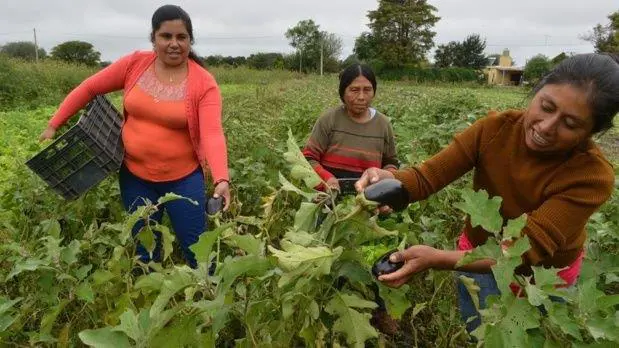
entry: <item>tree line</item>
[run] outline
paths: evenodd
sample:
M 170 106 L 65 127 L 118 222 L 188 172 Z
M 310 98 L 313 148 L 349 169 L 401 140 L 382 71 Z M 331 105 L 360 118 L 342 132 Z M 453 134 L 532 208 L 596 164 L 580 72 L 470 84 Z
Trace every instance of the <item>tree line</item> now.
M 363 32 L 356 38 L 353 53 L 341 61 L 342 39 L 336 34 L 325 31 L 311 19 L 302 20 L 284 32 L 294 53 L 259 52 L 246 56 L 235 56 L 211 55 L 203 57 L 205 64 L 210 67 L 217 66 L 233 67 L 246 66 L 257 69 L 284 69 L 309 73 L 338 72 L 345 66 L 355 62 L 368 63 L 380 72 L 404 76 L 413 72 L 418 75 L 422 69 L 462 69 L 479 70 L 498 63 L 499 54 L 485 55 L 486 40 L 476 33 L 469 34 L 461 41 L 452 41 L 435 47 L 434 40 L 436 33 L 433 28 L 440 19 L 437 8 L 431 5 L 425 0 L 380 0 L 376 9 L 367 13 L 369 31 Z M 19 58 L 33 60 L 37 54 L 40 59 L 55 59 L 92 66 L 105 66 L 109 64 L 100 60 L 101 55 L 90 43 L 81 41 L 67 41 L 54 47 L 48 56 L 43 48 L 36 50 L 33 42 L 21 41 L 8 43 L 0 48 L 0 53 Z M 589 34 L 583 35 L 582 39 L 590 41 L 598 52 L 619 52 L 619 11 L 608 15 L 609 24 L 598 24 Z M 524 75 L 537 77 L 550 70 L 552 66 L 568 55 L 564 53 L 552 59 L 539 55 L 528 61 Z M 427 58 L 434 47 L 433 62 Z

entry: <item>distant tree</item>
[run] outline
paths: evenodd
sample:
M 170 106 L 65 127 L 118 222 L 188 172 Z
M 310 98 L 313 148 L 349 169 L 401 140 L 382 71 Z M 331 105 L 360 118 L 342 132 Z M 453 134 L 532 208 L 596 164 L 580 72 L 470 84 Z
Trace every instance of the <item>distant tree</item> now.
M 280 53 L 257 53 L 255 54 L 251 54 L 247 59 L 247 65 L 253 68 L 262 70 L 279 69 L 283 69 L 284 65 L 284 56 Z
M 363 32 L 360 36 L 356 38 L 354 47 L 353 51 L 356 57 L 361 60 L 365 61 L 376 58 L 378 56 L 376 48 L 377 44 L 374 38 L 370 32 Z
M 433 39 L 436 33 L 431 30 L 440 18 L 434 14 L 438 10 L 425 0 L 379 0 L 378 9 L 368 12 L 370 34 L 363 36 L 361 43 L 370 43 L 368 49 L 361 47 L 354 52 L 361 58 L 366 59 L 364 51 L 372 54 L 371 58 L 378 58 L 388 65 L 393 66 L 402 66 L 408 64 L 418 64 L 425 60 L 425 55 L 433 46 Z
M 35 49 L 35 43 L 28 41 L 19 41 L 15 42 L 10 42 L 0 47 L 0 53 L 15 58 L 23 59 L 28 60 L 35 60 L 36 56 Z M 37 52 L 39 59 L 43 59 L 47 56 L 46 51 L 42 48 L 38 48 Z
M 550 60 L 551 65 L 554 66 L 558 64 L 571 56 L 571 54 L 569 55 L 564 52 L 562 52 Z
M 222 64 L 223 60 L 223 56 L 219 55 L 211 55 L 204 58 L 205 64 L 208 66 L 218 66 Z
M 619 53 L 619 11 L 610 14 L 607 18 L 611 21 L 607 25 L 598 24 L 593 28 L 593 32 L 585 35 L 580 38 L 590 42 L 594 45 L 596 52 L 608 52 Z
M 337 35 L 333 33 L 329 33 L 325 31 L 321 31 L 321 48 L 323 52 L 323 70 L 326 72 L 337 72 L 339 69 L 339 57 L 342 51 L 343 42 L 341 38 Z
M 524 78 L 529 81 L 535 83 L 547 74 L 551 69 L 551 63 L 549 59 L 545 56 L 540 54 L 533 57 L 528 61 L 525 67 L 524 72 Z
M 94 47 L 91 43 L 80 41 L 67 41 L 52 48 L 51 55 L 52 58 L 61 60 L 72 63 L 84 64 L 90 66 L 98 66 L 100 59 L 100 53 L 94 49 Z
M 482 40 L 478 34 L 472 34 L 461 42 L 452 41 L 445 45 L 439 45 L 435 52 L 435 66 L 440 67 L 459 67 L 476 69 L 480 69 L 488 65 L 488 60 L 484 53 L 486 45 L 485 40 Z
M 104 68 L 112 64 L 112 62 L 110 61 L 103 61 L 99 63 L 99 66 L 102 68 Z
M 441 68 L 450 67 L 454 66 L 456 58 L 458 54 L 459 47 L 459 43 L 455 41 L 451 41 L 450 43 L 444 44 L 439 45 L 435 51 L 435 56 L 434 54 L 435 62 L 435 66 Z
M 353 64 L 360 63 L 361 63 L 361 61 L 357 55 L 353 54 L 352 54 L 342 61 L 340 65 L 340 69 L 343 69 Z
M 318 71 L 320 68 L 320 63 L 321 51 L 323 58 L 323 69 L 326 71 L 336 71 L 339 64 L 339 56 L 343 47 L 342 39 L 335 34 L 320 30 L 320 26 L 316 24 L 312 19 L 299 21 L 294 27 L 288 29 L 285 34 L 286 38 L 290 40 L 290 45 L 297 50 L 296 58 L 299 69 L 305 72 L 312 71 Z

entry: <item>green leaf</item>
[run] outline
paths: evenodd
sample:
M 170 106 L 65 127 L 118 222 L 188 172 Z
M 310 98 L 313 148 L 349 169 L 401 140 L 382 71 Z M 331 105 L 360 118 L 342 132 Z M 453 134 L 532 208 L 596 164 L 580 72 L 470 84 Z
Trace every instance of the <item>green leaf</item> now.
M 88 264 L 88 265 L 83 266 L 75 270 L 74 274 L 79 281 L 80 279 L 80 281 L 84 279 L 88 276 L 88 274 L 92 268 L 93 267 L 92 264 Z
M 305 202 L 302 202 L 300 207 L 295 216 L 294 226 L 295 230 L 300 231 L 311 231 L 315 229 L 316 223 L 321 207 L 317 204 Z
M 217 296 L 225 296 L 233 284 L 237 277 L 242 275 L 255 276 L 260 276 L 267 272 L 271 267 L 270 262 L 264 257 L 256 255 L 249 255 L 245 256 L 232 258 L 227 258 L 221 266 L 220 275 L 222 279 L 217 288 Z
M 234 226 L 234 223 L 227 223 L 216 228 L 215 230 L 206 232 L 201 234 L 197 242 L 190 246 L 189 249 L 193 251 L 195 255 L 197 262 L 210 262 L 209 258 L 215 243 L 222 233 L 224 231 Z
M 200 334 L 198 334 L 198 327 L 200 324 L 200 317 L 193 315 L 185 315 L 187 316 L 182 316 L 168 325 L 158 332 L 154 339 L 150 343 L 153 348 L 184 347 L 209 347 L 202 342 Z
M 245 235 L 236 235 L 236 234 L 229 237 L 229 242 L 227 241 L 225 242 L 232 245 L 232 246 L 240 248 L 248 254 L 258 255 L 259 256 L 264 254 L 264 242 L 249 234 Z
M 61 233 L 61 227 L 59 222 L 55 219 L 47 219 L 40 222 L 39 226 L 44 235 L 52 236 L 53 237 L 57 239 L 60 239 Z
M 503 220 L 500 211 L 502 200 L 502 198 L 498 196 L 489 199 L 488 193 L 484 190 L 480 190 L 476 192 L 468 188 L 462 190 L 462 197 L 465 202 L 458 202 L 454 204 L 455 207 L 470 215 L 471 223 L 472 227 L 481 226 L 486 230 L 498 234 L 501 230 L 503 224 Z
M 113 329 L 109 327 L 93 330 L 87 330 L 81 331 L 78 335 L 82 342 L 87 345 L 97 348 L 130 348 L 131 346 L 127 336 L 121 332 L 113 331 Z
M 527 214 L 523 214 L 516 219 L 508 220 L 506 227 L 503 230 L 503 239 L 516 239 L 522 237 L 522 231 L 526 225 L 527 221 Z
M 314 268 L 317 275 L 321 274 L 325 275 L 330 273 L 331 266 L 334 260 L 338 258 L 343 249 L 339 247 L 333 250 L 323 246 L 313 247 L 305 247 L 293 244 L 284 240 L 280 243 L 285 250 L 284 252 L 271 246 L 268 247 L 271 252 L 278 260 L 278 264 L 284 271 L 291 271 L 297 269 L 304 263 L 314 265 Z
M 327 305 L 325 309 L 329 314 L 337 315 L 338 319 L 335 322 L 332 328 L 335 332 L 342 332 L 346 337 L 347 343 L 356 347 L 364 347 L 365 340 L 378 337 L 377 331 L 370 325 L 369 320 L 372 316 L 367 313 L 360 313 L 354 309 L 347 306 L 346 302 L 338 292 Z
M 279 176 L 279 181 L 281 185 L 281 190 L 296 193 L 304 197 L 309 201 L 313 200 L 313 199 L 318 194 L 314 193 L 309 193 L 302 190 L 297 187 L 285 178 L 280 171 Z
M 512 297 L 511 302 L 504 303 L 507 305 L 505 315 L 498 324 L 492 325 L 486 325 L 484 337 L 484 346 L 489 347 L 530 347 L 527 330 L 540 327 L 540 317 L 539 310 L 535 307 L 531 306 L 526 299 L 516 298 Z
M 151 228 L 161 233 L 162 241 L 163 256 L 163 260 L 167 260 L 171 255 L 173 251 L 173 242 L 175 239 L 174 235 L 172 234 L 167 226 L 159 224 L 157 224 Z
M 88 281 L 83 281 L 77 288 L 75 292 L 76 296 L 80 299 L 88 303 L 94 303 L 94 293 Z
M 580 341 L 584 340 L 580 332 L 580 328 L 576 321 L 569 316 L 568 308 L 565 304 L 561 303 L 555 303 L 553 302 L 548 311 L 548 317 L 551 322 L 562 330 L 566 334 Z
M 135 314 L 132 309 L 127 309 L 120 317 L 120 324 L 115 327 L 115 331 L 120 331 L 126 334 L 130 338 L 139 343 L 143 338 L 144 334 L 138 322 L 138 318 Z M 148 313 L 147 310 L 143 312 Z
M 70 301 L 68 300 L 63 300 L 57 305 L 50 308 L 41 319 L 40 328 L 40 333 L 45 334 L 50 334 L 54 324 L 58 316 Z
M 505 256 L 509 258 L 515 258 L 520 259 L 521 256 L 531 248 L 530 242 L 528 236 L 524 236 L 524 237 L 517 240 L 516 241 L 512 246 L 508 247 L 505 251 Z
M 294 244 L 300 245 L 306 247 L 318 241 L 316 240 L 314 235 L 304 231 L 287 231 L 283 238 Z
M 527 282 L 525 286 L 525 291 L 527 295 L 527 298 L 530 304 L 534 306 L 541 306 L 548 297 L 548 295 L 537 287 L 537 286 L 531 284 Z
M 138 232 L 137 238 L 142 246 L 144 247 L 149 254 L 151 259 L 156 246 L 156 244 L 155 235 L 153 230 L 150 228 L 142 228 L 139 233 Z
M 405 312 L 412 306 L 412 303 L 408 297 L 408 294 L 410 290 L 410 286 L 406 284 L 397 289 L 386 286 L 379 282 L 379 288 L 380 296 L 385 302 L 386 307 L 388 312 L 392 317 L 396 319 L 400 319 Z
M 481 260 L 489 259 L 496 260 L 502 256 L 502 252 L 500 247 L 494 238 L 489 238 L 486 243 L 479 246 L 470 251 L 466 252 L 464 256 L 456 264 L 456 268 L 459 268 L 465 265 Z
M 605 339 L 613 341 L 619 343 L 619 326 L 615 325 L 615 318 L 612 316 L 607 317 L 603 317 L 599 315 L 596 315 L 586 320 L 586 324 L 585 325 L 588 331 L 595 340 Z
M 183 199 L 188 201 L 192 204 L 197 206 L 198 202 L 189 198 L 170 192 L 168 193 L 158 199 L 157 203 L 160 205 L 176 200 Z
M 72 265 L 74 263 L 78 261 L 78 256 L 80 252 L 81 243 L 77 240 L 72 240 L 70 244 L 66 247 L 62 249 L 60 256 L 60 259 L 68 265 Z
M 150 310 L 150 317 L 153 318 L 161 314 L 171 298 L 178 292 L 190 285 L 194 284 L 194 281 L 188 267 L 177 267 L 170 274 L 166 275 L 165 279 L 162 284 L 160 293 L 153 304 Z
M 363 308 L 375 309 L 378 305 L 374 302 L 365 300 L 355 294 L 351 294 L 341 293 L 340 296 L 341 299 L 347 307 L 365 309 Z
M 498 260 L 496 264 L 492 268 L 492 272 L 496 281 L 498 286 L 501 293 L 501 298 L 506 299 L 507 297 L 514 296 L 509 285 L 515 280 L 514 275 L 514 270 L 523 262 L 518 258 L 503 259 Z
M 311 166 L 307 161 L 300 150 L 293 135 L 291 130 L 289 130 L 287 144 L 288 151 L 284 153 L 284 157 L 291 167 L 291 176 L 295 179 L 304 181 L 305 185 L 309 188 L 313 188 L 320 184 L 322 181 Z
M 143 291 L 141 293 L 147 294 L 155 291 L 159 291 L 162 288 L 165 278 L 164 274 L 157 272 L 153 272 L 148 274 L 140 276 L 134 285 L 134 289 Z
M 29 258 L 24 260 L 23 259 L 15 263 L 12 270 L 6 277 L 5 281 L 9 280 L 23 272 L 30 271 L 34 271 L 48 265 L 48 262 L 39 259 Z
M 108 282 L 114 278 L 115 278 L 115 275 L 111 272 L 107 270 L 97 269 L 91 276 L 91 278 L 94 285 L 100 285 Z
M 543 289 L 548 286 L 553 286 L 566 284 L 564 280 L 558 276 L 558 271 L 560 271 L 555 268 L 533 267 L 535 284 L 539 288 Z
M 612 307 L 619 305 L 619 294 L 614 294 L 616 295 L 606 295 L 599 298 L 598 297 L 597 304 L 598 308 L 603 310 Z

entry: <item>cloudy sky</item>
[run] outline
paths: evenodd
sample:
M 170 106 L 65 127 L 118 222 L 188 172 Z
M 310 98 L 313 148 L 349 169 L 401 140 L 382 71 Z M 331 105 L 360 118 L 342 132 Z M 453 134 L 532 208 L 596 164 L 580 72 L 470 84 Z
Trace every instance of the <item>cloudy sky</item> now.
M 487 40 L 487 53 L 497 53 L 508 47 L 517 65 L 523 65 L 528 58 L 539 53 L 553 56 L 563 51 L 579 53 L 592 51 L 592 45 L 578 38 L 598 23 L 607 23 L 607 15 L 619 9 L 618 0 L 522 0 L 518 1 L 482 0 L 428 0 L 436 8 L 441 18 L 435 27 L 435 44 L 464 39 L 469 33 L 478 33 Z M 186 0 L 173 2 L 183 7 L 192 17 L 196 40 L 195 50 L 202 56 L 214 54 L 231 55 L 248 55 L 259 51 L 292 52 L 284 35 L 285 30 L 304 19 L 312 19 L 324 30 L 338 34 L 344 41 L 343 57 L 352 52 L 355 37 L 367 28 L 367 12 L 376 9 L 378 0 L 232 0 L 228 1 Z M 135 49 L 147 49 L 151 47 L 148 39 L 151 15 L 157 7 L 166 3 L 148 0 L 3 0 L 0 16 L 0 45 L 9 41 L 32 40 L 35 27 L 39 44 L 49 52 L 53 46 L 67 40 L 81 40 L 90 42 L 101 52 L 103 60 L 114 60 Z

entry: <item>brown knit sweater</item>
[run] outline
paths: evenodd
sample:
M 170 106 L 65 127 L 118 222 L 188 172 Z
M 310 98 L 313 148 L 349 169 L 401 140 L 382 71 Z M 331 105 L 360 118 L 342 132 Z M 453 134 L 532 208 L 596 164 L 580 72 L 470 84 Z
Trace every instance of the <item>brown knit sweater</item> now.
M 512 219 L 526 213 L 528 221 L 523 233 L 530 237 L 532 247 L 524 256 L 525 265 L 538 265 L 564 267 L 570 264 L 582 249 L 586 238 L 585 226 L 589 218 L 612 194 L 614 183 L 614 171 L 597 146 L 591 141 L 563 156 L 540 156 L 529 151 L 524 141 L 523 110 L 510 110 L 502 113 L 491 113 L 455 136 L 454 141 L 440 152 L 417 167 L 396 171 L 395 176 L 407 187 L 412 201 L 423 200 L 474 168 L 473 189 L 485 189 L 490 195 L 503 197 L 501 212 L 504 219 Z M 486 242 L 489 234 L 480 227 L 472 228 L 468 219 L 464 231 L 475 247 Z

